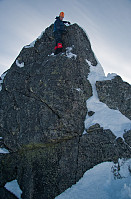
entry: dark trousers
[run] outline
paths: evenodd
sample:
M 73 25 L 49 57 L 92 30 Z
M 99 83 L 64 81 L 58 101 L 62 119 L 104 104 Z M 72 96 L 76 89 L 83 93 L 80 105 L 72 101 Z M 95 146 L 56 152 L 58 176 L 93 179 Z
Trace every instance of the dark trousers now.
M 56 43 L 56 47 L 58 43 L 62 43 L 62 31 L 56 31 L 54 32 L 54 36 Z

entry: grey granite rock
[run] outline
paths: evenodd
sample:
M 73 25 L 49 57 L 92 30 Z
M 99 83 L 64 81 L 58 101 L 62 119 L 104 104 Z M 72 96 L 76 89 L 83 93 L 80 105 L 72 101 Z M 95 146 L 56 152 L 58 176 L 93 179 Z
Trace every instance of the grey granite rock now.
M 124 138 L 126 143 L 131 147 L 131 130 L 127 131 L 126 134 L 125 132 L 123 136 Z
M 123 114 L 130 119 L 131 119 L 131 85 L 126 82 L 123 81 L 120 76 L 116 76 L 114 79 L 105 81 L 100 81 L 96 82 L 96 87 L 99 99 L 108 106 L 113 109 L 117 109 Z
M 112 161 L 117 162 L 118 158 L 130 158 L 131 150 L 129 146 L 120 138 L 116 139 L 113 133 L 109 130 L 105 130 L 97 124 L 87 129 L 87 134 L 79 136 L 63 141 L 59 141 L 58 143 L 38 144 L 31 144 L 27 145 L 20 150 L 16 153 L 5 155 L 5 157 L 0 157 L 2 158 L 1 163 L 2 167 L 0 178 L 1 186 L 4 186 L 5 183 L 16 178 L 22 191 L 22 198 L 27 199 L 37 198 L 44 199 L 52 199 L 61 193 L 69 187 L 77 182 L 83 175 L 86 171 L 99 163 L 107 161 Z
M 31 143 L 42 143 L 55 142 L 61 139 L 65 139 L 76 136 L 77 134 L 81 135 L 84 130 L 84 120 L 87 112 L 86 105 L 86 101 L 92 94 L 92 88 L 87 78 L 89 71 L 89 67 L 85 59 L 90 60 L 94 66 L 97 62 L 91 49 L 90 43 L 84 31 L 76 24 L 73 25 L 68 27 L 67 26 L 68 34 L 63 37 L 64 47 L 63 53 L 56 56 L 51 55 L 54 47 L 54 39 L 51 37 L 53 25 L 47 28 L 41 38 L 37 40 L 34 47 L 30 48 L 23 48 L 19 55 L 9 70 L 8 70 L 4 80 L 0 94 L 0 135 L 4 137 L 4 142 L 11 150 L 15 151 L 25 145 Z M 78 56 L 76 57 L 68 58 L 66 54 L 66 47 L 72 47 L 72 52 Z M 20 63 L 24 63 L 24 67 L 19 67 Z

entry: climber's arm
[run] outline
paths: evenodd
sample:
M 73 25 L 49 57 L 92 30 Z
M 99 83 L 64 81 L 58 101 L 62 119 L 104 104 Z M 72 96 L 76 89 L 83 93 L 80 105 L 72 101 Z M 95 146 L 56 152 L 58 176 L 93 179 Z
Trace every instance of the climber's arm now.
M 70 25 L 71 23 L 68 21 L 63 21 L 64 24 L 67 23 Z
M 56 19 L 55 26 L 56 30 L 60 30 L 60 22 L 57 20 Z

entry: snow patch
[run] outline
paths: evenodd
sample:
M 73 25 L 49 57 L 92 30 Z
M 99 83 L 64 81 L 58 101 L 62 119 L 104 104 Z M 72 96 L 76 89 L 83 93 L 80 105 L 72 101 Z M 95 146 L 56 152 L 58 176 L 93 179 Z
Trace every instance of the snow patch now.
M 115 73 L 108 73 L 106 77 L 103 69 L 101 65 L 98 61 L 97 59 L 97 63 L 98 62 L 97 66 L 92 66 L 91 62 L 86 59 L 86 61 L 90 67 L 91 72 L 90 70 L 90 72 L 95 73 L 97 76 L 94 81 L 96 82 L 97 81 L 102 81 L 111 80 L 115 78 L 116 75 L 117 77 L 117 74 Z
M 108 73 L 106 79 L 104 80 L 111 80 L 115 78 L 116 75 L 117 77 L 117 74 L 115 73 Z
M 20 63 L 18 62 L 20 61 L 16 60 L 16 65 L 21 68 L 24 67 L 24 62 Z
M 0 140 L 4 138 L 0 137 Z
M 106 162 L 102 163 L 87 171 L 81 179 L 74 185 L 70 188 L 69 188 L 64 192 L 60 195 L 55 198 L 56 199 L 96 199 L 117 199 L 115 198 L 123 199 L 127 199 L 131 198 L 131 186 L 130 175 L 129 166 L 131 169 L 131 159 L 130 159 L 126 161 L 124 160 L 119 160 L 119 168 L 118 165 L 113 163 L 114 162 Z M 122 178 L 115 178 L 115 174 L 113 170 L 114 167 L 118 172 L 120 177 Z
M 72 24 L 65 23 L 65 26 L 70 26 Z
M 33 42 L 28 45 L 24 46 L 24 48 L 30 48 L 34 47 L 34 46 L 36 42 L 36 40 L 33 41 Z
M 87 129 L 91 126 L 97 123 L 102 127 L 105 129 L 109 129 L 114 133 L 116 137 L 123 137 L 124 132 L 130 130 L 131 128 L 131 121 L 126 117 L 118 110 L 111 109 L 105 104 L 99 101 L 99 99 L 97 93 L 95 83 L 96 85 L 96 81 L 110 80 L 115 77 L 116 74 L 111 74 L 106 77 L 103 70 L 103 69 L 99 62 L 96 66 L 92 66 L 90 62 L 87 60 L 86 60 L 88 64 L 90 67 L 90 72 L 88 78 L 92 86 L 93 94 L 93 96 L 87 100 L 86 104 L 87 106 L 88 111 L 92 111 L 96 113 L 91 116 L 91 117 L 87 115 L 85 121 L 85 128 Z
M 72 53 L 73 52 L 71 52 L 73 48 L 71 47 L 67 47 L 66 50 L 66 55 L 69 59 L 70 58 L 74 57 L 76 60 L 77 55 Z
M 0 148 L 0 154 L 5 154 L 10 152 L 8 150 L 4 148 Z
M 52 54 L 48 55 L 49 56 L 55 56 L 53 52 Z
M 5 184 L 5 188 L 12 193 L 17 197 L 20 199 L 21 199 L 21 196 L 22 192 L 18 184 L 17 180 L 12 180 L 14 181 L 8 182 Z
M 83 91 L 79 88 L 74 89 L 78 91 L 78 92 Z
M 35 40 L 31 43 L 28 45 L 24 46 L 24 48 L 30 48 L 34 47 L 36 42 L 37 42 L 37 40 L 41 39 L 41 38 L 43 35 L 45 31 L 42 31 L 41 35 Z
M 0 83 L 0 92 L 2 89 L 2 85 L 5 77 L 7 73 L 6 71 L 5 74 L 4 72 L 1 76 Z

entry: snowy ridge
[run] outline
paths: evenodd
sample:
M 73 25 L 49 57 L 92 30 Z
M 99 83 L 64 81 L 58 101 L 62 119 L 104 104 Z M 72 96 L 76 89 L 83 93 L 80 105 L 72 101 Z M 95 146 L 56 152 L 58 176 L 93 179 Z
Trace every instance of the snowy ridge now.
M 131 181 L 130 179 L 131 159 L 127 160 L 121 159 L 116 165 L 112 162 L 106 162 L 99 164 L 86 172 L 82 178 L 74 185 L 70 188 L 69 188 L 64 192 L 60 195 L 55 198 L 58 199 L 119 199 L 131 199 Z
M 99 63 L 98 62 L 97 66 L 92 66 L 90 62 L 87 59 L 86 61 L 90 67 L 90 72 L 88 78 L 92 86 L 93 94 L 93 96 L 87 100 L 86 104 L 87 104 L 88 111 L 92 111 L 95 112 L 93 116 L 89 117 L 87 113 L 87 115 L 85 121 L 85 128 L 87 129 L 91 126 L 97 123 L 102 127 L 105 129 L 109 129 L 114 133 L 116 137 L 123 137 L 124 132 L 130 130 L 131 128 L 131 121 L 126 117 L 119 111 L 117 110 L 111 109 L 105 104 L 99 101 L 99 99 L 97 93 L 95 83 L 96 85 L 96 81 L 110 80 L 115 77 L 116 74 L 110 74 L 106 77 L 104 73 L 103 69 Z
M 45 31 L 42 31 L 41 35 L 35 40 L 31 43 L 28 45 L 24 46 L 24 48 L 30 48 L 34 47 L 37 40 L 41 39 L 41 38 L 43 35 Z
M 7 73 L 6 71 L 5 74 L 4 72 L 1 76 L 0 85 L 0 92 L 2 89 L 2 85 L 5 77 Z

